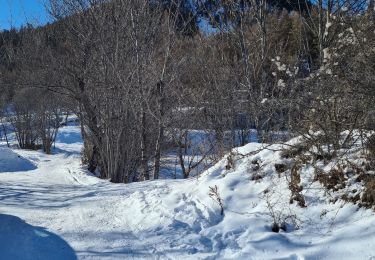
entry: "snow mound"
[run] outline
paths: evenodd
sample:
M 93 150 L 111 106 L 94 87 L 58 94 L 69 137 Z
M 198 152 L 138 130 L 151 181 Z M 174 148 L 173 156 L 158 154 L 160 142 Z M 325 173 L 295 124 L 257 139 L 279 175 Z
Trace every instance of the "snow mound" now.
M 299 192 L 304 199 L 304 205 L 292 199 L 293 195 L 291 189 L 291 170 L 293 161 L 282 156 L 283 145 L 249 144 L 245 146 L 235 149 L 222 160 L 202 175 L 191 192 L 197 197 L 202 204 L 206 205 L 218 215 L 222 214 L 217 198 L 208 196 L 210 188 L 216 187 L 224 207 L 224 215 L 219 223 L 200 231 L 201 235 L 210 239 L 217 259 L 371 259 L 375 258 L 375 216 L 372 210 L 362 208 L 357 205 L 341 199 L 342 192 L 347 190 L 335 191 L 328 191 L 315 177 L 313 168 L 306 165 L 299 167 L 300 185 L 304 188 Z M 279 225 L 278 232 L 273 232 L 275 222 Z M 288 168 L 277 170 L 278 165 L 283 165 Z M 295 144 L 299 140 L 292 140 Z
M 11 150 L 7 148 L 0 148 L 0 173 L 3 172 L 21 172 L 34 170 L 37 168 L 36 167 L 33 163 L 17 154 Z
M 28 224 L 19 218 L 11 215 L 0 214 L 0 249 L 1 259 L 22 259 L 26 260 L 31 259 L 47 260 L 52 259 L 61 260 L 66 259 L 73 260 L 77 259 L 73 250 L 65 241 L 56 235 L 43 229 L 43 228 L 32 226 Z

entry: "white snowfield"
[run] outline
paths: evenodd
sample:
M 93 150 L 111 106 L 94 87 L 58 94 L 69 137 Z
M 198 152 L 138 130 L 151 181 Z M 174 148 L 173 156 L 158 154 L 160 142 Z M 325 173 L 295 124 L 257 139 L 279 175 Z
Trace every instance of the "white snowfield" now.
M 305 187 L 302 192 L 306 200 L 307 208 L 289 204 L 290 193 L 285 176 L 279 178 L 273 167 L 280 159 L 279 152 L 272 151 L 271 147 L 255 154 L 236 161 L 234 169 L 226 170 L 227 159 L 225 158 L 198 178 L 186 180 L 162 180 L 128 184 L 115 184 L 97 178 L 87 173 L 80 160 L 81 144 L 78 127 L 68 126 L 61 130 L 54 155 L 46 155 L 40 152 L 0 149 L 0 259 L 160 259 L 375 259 L 375 217 L 373 212 L 339 200 L 335 203 L 328 203 L 331 198 L 316 182 L 310 182 L 312 169 L 304 169 L 301 177 Z M 220 213 L 220 207 L 208 196 L 209 187 L 217 186 L 224 205 L 224 217 Z M 270 230 L 274 219 L 271 215 L 286 222 L 286 230 L 276 234 Z M 252 181 L 254 160 L 258 160 L 262 179 Z M 262 148 L 261 144 L 250 144 L 237 150 L 243 154 Z

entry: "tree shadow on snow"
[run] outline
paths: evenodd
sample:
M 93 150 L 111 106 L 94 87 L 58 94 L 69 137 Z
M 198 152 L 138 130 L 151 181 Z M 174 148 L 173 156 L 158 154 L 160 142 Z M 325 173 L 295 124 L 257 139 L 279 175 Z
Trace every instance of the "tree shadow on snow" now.
M 58 143 L 69 144 L 82 143 L 82 137 L 80 131 L 60 131 L 57 136 L 56 138 L 56 142 Z
M 43 228 L 30 225 L 21 219 L 10 215 L 0 214 L 0 259 L 12 259 L 27 260 L 29 259 L 48 260 L 52 259 L 57 260 L 73 260 L 77 259 L 75 252 L 69 245 L 69 244 L 57 235 L 47 231 Z
M 27 159 L 17 154 L 10 149 L 6 148 L 1 148 L 0 146 L 0 173 L 7 172 L 18 172 L 31 171 L 36 169 L 37 167 L 31 162 Z

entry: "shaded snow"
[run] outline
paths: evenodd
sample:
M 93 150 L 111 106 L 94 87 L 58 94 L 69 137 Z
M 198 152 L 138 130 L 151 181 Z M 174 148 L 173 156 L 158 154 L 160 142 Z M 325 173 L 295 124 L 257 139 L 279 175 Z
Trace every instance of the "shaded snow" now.
M 7 148 L 0 148 L 0 173 L 7 172 L 19 172 L 30 171 L 36 169 L 36 166 L 28 160 L 15 153 L 11 150 Z
M 56 259 L 54 260 L 77 259 L 74 250 L 62 239 L 58 236 L 45 230 L 44 228 L 32 226 L 28 224 L 19 218 L 11 215 L 0 214 L 0 259 L 28 259 L 32 260 L 34 259 L 45 260 Z

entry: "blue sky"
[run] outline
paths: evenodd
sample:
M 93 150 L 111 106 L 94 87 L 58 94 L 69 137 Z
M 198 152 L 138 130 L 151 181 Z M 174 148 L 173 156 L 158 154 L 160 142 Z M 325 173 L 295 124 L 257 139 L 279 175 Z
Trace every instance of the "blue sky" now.
M 19 28 L 23 24 L 30 23 L 34 25 L 38 25 L 43 24 L 48 20 L 48 16 L 44 8 L 44 0 L 0 0 L 0 30 L 4 29 L 8 29 L 12 27 Z

